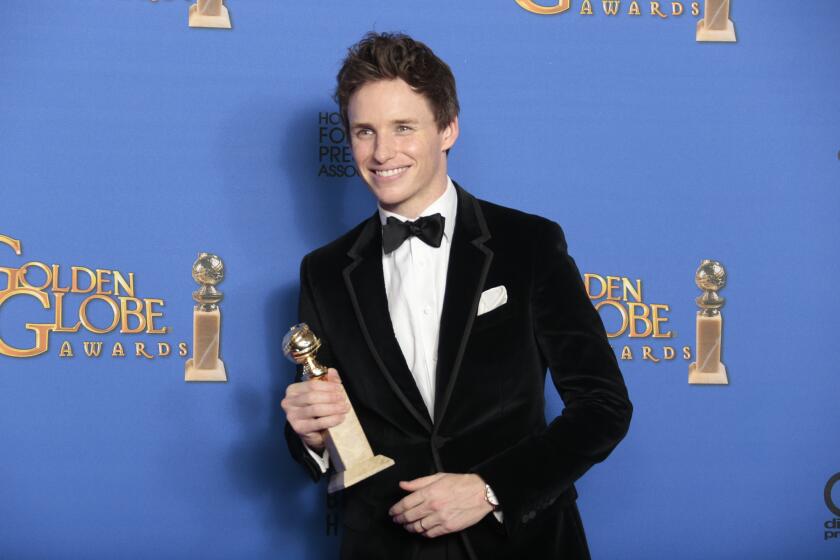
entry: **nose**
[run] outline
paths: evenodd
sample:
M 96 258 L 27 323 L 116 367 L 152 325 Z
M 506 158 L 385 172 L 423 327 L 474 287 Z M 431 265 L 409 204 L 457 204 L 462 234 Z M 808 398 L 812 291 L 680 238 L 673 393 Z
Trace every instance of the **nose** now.
M 378 134 L 376 137 L 375 143 L 374 157 L 377 163 L 384 163 L 394 157 L 395 153 L 395 148 L 393 138 L 386 134 Z

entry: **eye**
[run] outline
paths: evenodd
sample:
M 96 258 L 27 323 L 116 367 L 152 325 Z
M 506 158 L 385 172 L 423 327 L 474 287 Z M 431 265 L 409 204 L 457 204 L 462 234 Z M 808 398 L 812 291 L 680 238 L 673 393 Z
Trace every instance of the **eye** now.
M 360 128 L 355 131 L 355 136 L 359 138 L 367 137 L 371 136 L 373 133 L 372 129 L 366 128 Z
M 413 130 L 412 129 L 411 127 L 406 125 L 398 125 L 397 128 L 397 132 L 400 133 L 407 133 Z

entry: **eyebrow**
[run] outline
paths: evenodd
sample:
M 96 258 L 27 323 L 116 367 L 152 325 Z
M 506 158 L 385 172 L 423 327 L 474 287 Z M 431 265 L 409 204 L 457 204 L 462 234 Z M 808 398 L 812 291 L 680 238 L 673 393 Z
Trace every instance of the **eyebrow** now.
M 395 119 L 388 124 L 397 125 L 401 125 L 410 124 L 415 125 L 419 123 L 420 121 L 416 119 L 404 118 L 406 119 Z M 376 127 L 368 123 L 362 122 L 358 122 L 356 123 L 351 123 L 351 129 L 368 128 L 372 129 Z

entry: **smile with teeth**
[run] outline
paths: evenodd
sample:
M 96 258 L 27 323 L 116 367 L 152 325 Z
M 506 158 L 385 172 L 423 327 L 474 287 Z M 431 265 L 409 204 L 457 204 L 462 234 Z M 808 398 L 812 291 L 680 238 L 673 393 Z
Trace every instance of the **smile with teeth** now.
M 405 166 L 397 168 L 385 170 L 374 170 L 375 174 L 380 177 L 389 177 L 397 175 L 404 171 L 409 167 Z

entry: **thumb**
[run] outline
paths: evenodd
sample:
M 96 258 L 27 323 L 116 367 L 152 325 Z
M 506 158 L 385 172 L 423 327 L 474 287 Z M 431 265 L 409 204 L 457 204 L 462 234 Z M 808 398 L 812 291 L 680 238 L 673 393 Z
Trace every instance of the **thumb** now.
M 326 380 L 333 382 L 339 383 L 343 383 L 342 382 L 339 375 L 337 370 L 334 368 L 328 368 L 328 374 L 327 372 Z

